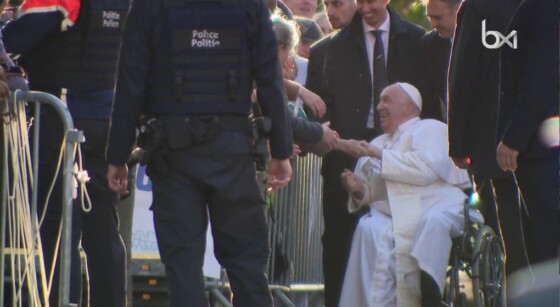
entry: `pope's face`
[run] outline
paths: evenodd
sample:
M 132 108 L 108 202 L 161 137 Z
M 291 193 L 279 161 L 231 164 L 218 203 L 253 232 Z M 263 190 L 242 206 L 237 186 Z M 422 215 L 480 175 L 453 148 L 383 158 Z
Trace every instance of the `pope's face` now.
M 384 132 L 391 134 L 395 132 L 400 125 L 408 120 L 407 114 L 409 114 L 410 102 L 408 101 L 408 97 L 400 87 L 401 86 L 395 84 L 385 88 L 380 95 L 380 101 L 378 104 L 377 109 L 380 120 L 380 125 Z

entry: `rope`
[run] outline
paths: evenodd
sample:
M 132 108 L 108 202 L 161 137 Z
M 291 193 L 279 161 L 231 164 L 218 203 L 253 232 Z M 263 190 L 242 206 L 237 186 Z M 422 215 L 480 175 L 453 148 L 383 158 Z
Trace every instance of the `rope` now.
M 7 244 L 0 255 L 5 255 L 7 251 L 11 251 L 9 258 L 10 272 L 12 280 L 10 289 L 5 288 L 11 292 L 11 306 L 49 306 L 48 299 L 52 286 L 55 265 L 58 257 L 62 226 L 62 218 L 59 226 L 54 257 L 49 269 L 49 274 L 46 273 L 41 239 L 39 232 L 33 236 L 33 231 L 40 228 L 45 218 L 47 205 L 53 191 L 56 179 L 60 174 L 65 145 L 67 141 L 65 135 L 60 150 L 54 176 L 50 184 L 40 217 L 31 213 L 31 192 L 35 187 L 35 178 L 28 174 L 33 174 L 33 170 L 29 140 L 29 130 L 33 123 L 33 118 L 27 118 L 24 101 L 13 102 L 13 113 L 2 114 L 3 139 L 4 157 L 3 165 L 7 167 L 7 178 L 3 178 L 3 183 L 7 188 L 7 195 L 2 201 L 7 200 L 6 206 L 7 232 Z M 82 210 L 87 213 L 92 209 L 91 200 L 87 191 L 86 184 L 90 179 L 86 170 L 82 169 L 82 156 L 81 149 L 78 144 L 74 144 L 73 151 L 73 157 L 68 157 L 75 161 L 73 173 L 73 199 L 78 198 L 78 190 Z
M 535 283 L 536 277 L 534 273 L 533 268 L 529 260 L 526 242 L 525 237 L 525 232 L 522 213 L 522 208 L 528 217 L 530 216 L 528 209 L 521 190 L 518 183 L 517 178 L 514 171 L 510 171 L 518 191 L 518 212 L 521 223 L 520 224 L 521 237 L 524 254 L 524 257 L 528 265 L 529 271 L 532 279 L 532 283 Z
M 76 149 L 77 147 L 78 158 L 78 162 L 74 164 L 74 187 L 73 191 L 76 191 L 79 186 L 80 192 L 80 203 L 83 211 L 87 213 L 91 211 L 92 207 L 91 200 L 86 188 L 86 184 L 90 179 L 87 171 L 83 169 L 81 147 L 79 146 L 74 146 L 74 157 L 76 154 Z M 77 196 L 75 193 L 73 198 L 76 198 Z
M 25 105 L 21 103 L 14 106 L 15 114 L 3 116 L 3 136 L 5 152 L 3 164 L 9 168 L 8 177 L 2 181 L 8 188 L 6 197 L 8 233 L 7 231 L 8 247 L 2 247 L 4 251 L 11 250 L 9 258 L 11 279 L 12 306 L 24 306 L 22 290 L 27 289 L 27 297 L 29 301 L 24 303 L 31 306 L 42 306 L 39 293 L 37 279 L 37 270 L 34 251 L 35 243 L 32 239 L 32 230 L 33 220 L 31 216 L 29 193 L 33 186 L 33 181 L 28 175 L 31 171 L 31 162 L 27 128 L 25 118 Z

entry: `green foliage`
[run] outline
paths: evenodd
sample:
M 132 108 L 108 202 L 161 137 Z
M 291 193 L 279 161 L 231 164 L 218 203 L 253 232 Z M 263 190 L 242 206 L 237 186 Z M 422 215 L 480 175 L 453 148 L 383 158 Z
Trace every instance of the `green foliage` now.
M 426 16 L 425 11 L 425 6 L 423 5 L 421 0 L 392 0 L 389 4 L 399 15 L 410 22 L 414 23 L 426 29 L 427 30 L 431 30 L 430 24 Z
M 431 28 L 429 21 L 425 13 L 425 7 L 422 2 L 422 0 L 391 0 L 389 4 L 398 14 L 406 20 L 410 22 L 414 23 L 420 26 L 429 31 Z M 324 10 L 324 5 L 322 0 L 318 0 L 317 12 Z

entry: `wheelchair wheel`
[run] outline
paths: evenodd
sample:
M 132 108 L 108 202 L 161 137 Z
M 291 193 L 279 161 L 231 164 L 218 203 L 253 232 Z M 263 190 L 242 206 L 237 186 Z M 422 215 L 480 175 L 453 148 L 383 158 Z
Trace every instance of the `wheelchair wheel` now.
M 467 299 L 466 295 L 463 291 L 465 286 L 460 279 L 460 274 L 462 271 L 466 272 L 470 270 L 469 265 L 463 261 L 460 255 L 463 248 L 462 238 L 454 240 L 448 268 L 446 275 L 447 278 L 443 295 L 443 300 L 448 306 L 457 307 L 467 307 Z
M 460 284 L 459 275 L 458 276 L 459 270 L 455 268 L 452 268 L 450 273 L 451 273 L 448 284 L 446 284 L 443 300 L 448 306 L 457 307 L 466 307 L 468 306 L 466 293 L 463 292 L 462 289 L 464 286 Z
M 477 234 L 473 252 L 472 276 L 474 300 L 477 307 L 496 307 L 505 306 L 505 258 L 503 245 L 500 239 L 489 226 L 483 226 Z

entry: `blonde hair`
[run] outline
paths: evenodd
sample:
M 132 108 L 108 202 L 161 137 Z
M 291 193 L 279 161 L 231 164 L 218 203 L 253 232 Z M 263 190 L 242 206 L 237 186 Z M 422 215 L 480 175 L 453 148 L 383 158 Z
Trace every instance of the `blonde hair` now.
M 278 46 L 282 46 L 288 50 L 292 53 L 295 53 L 300 37 L 300 32 L 296 22 L 291 20 L 288 20 L 278 15 L 274 15 L 271 17 L 273 28 L 275 33 L 277 44 Z

